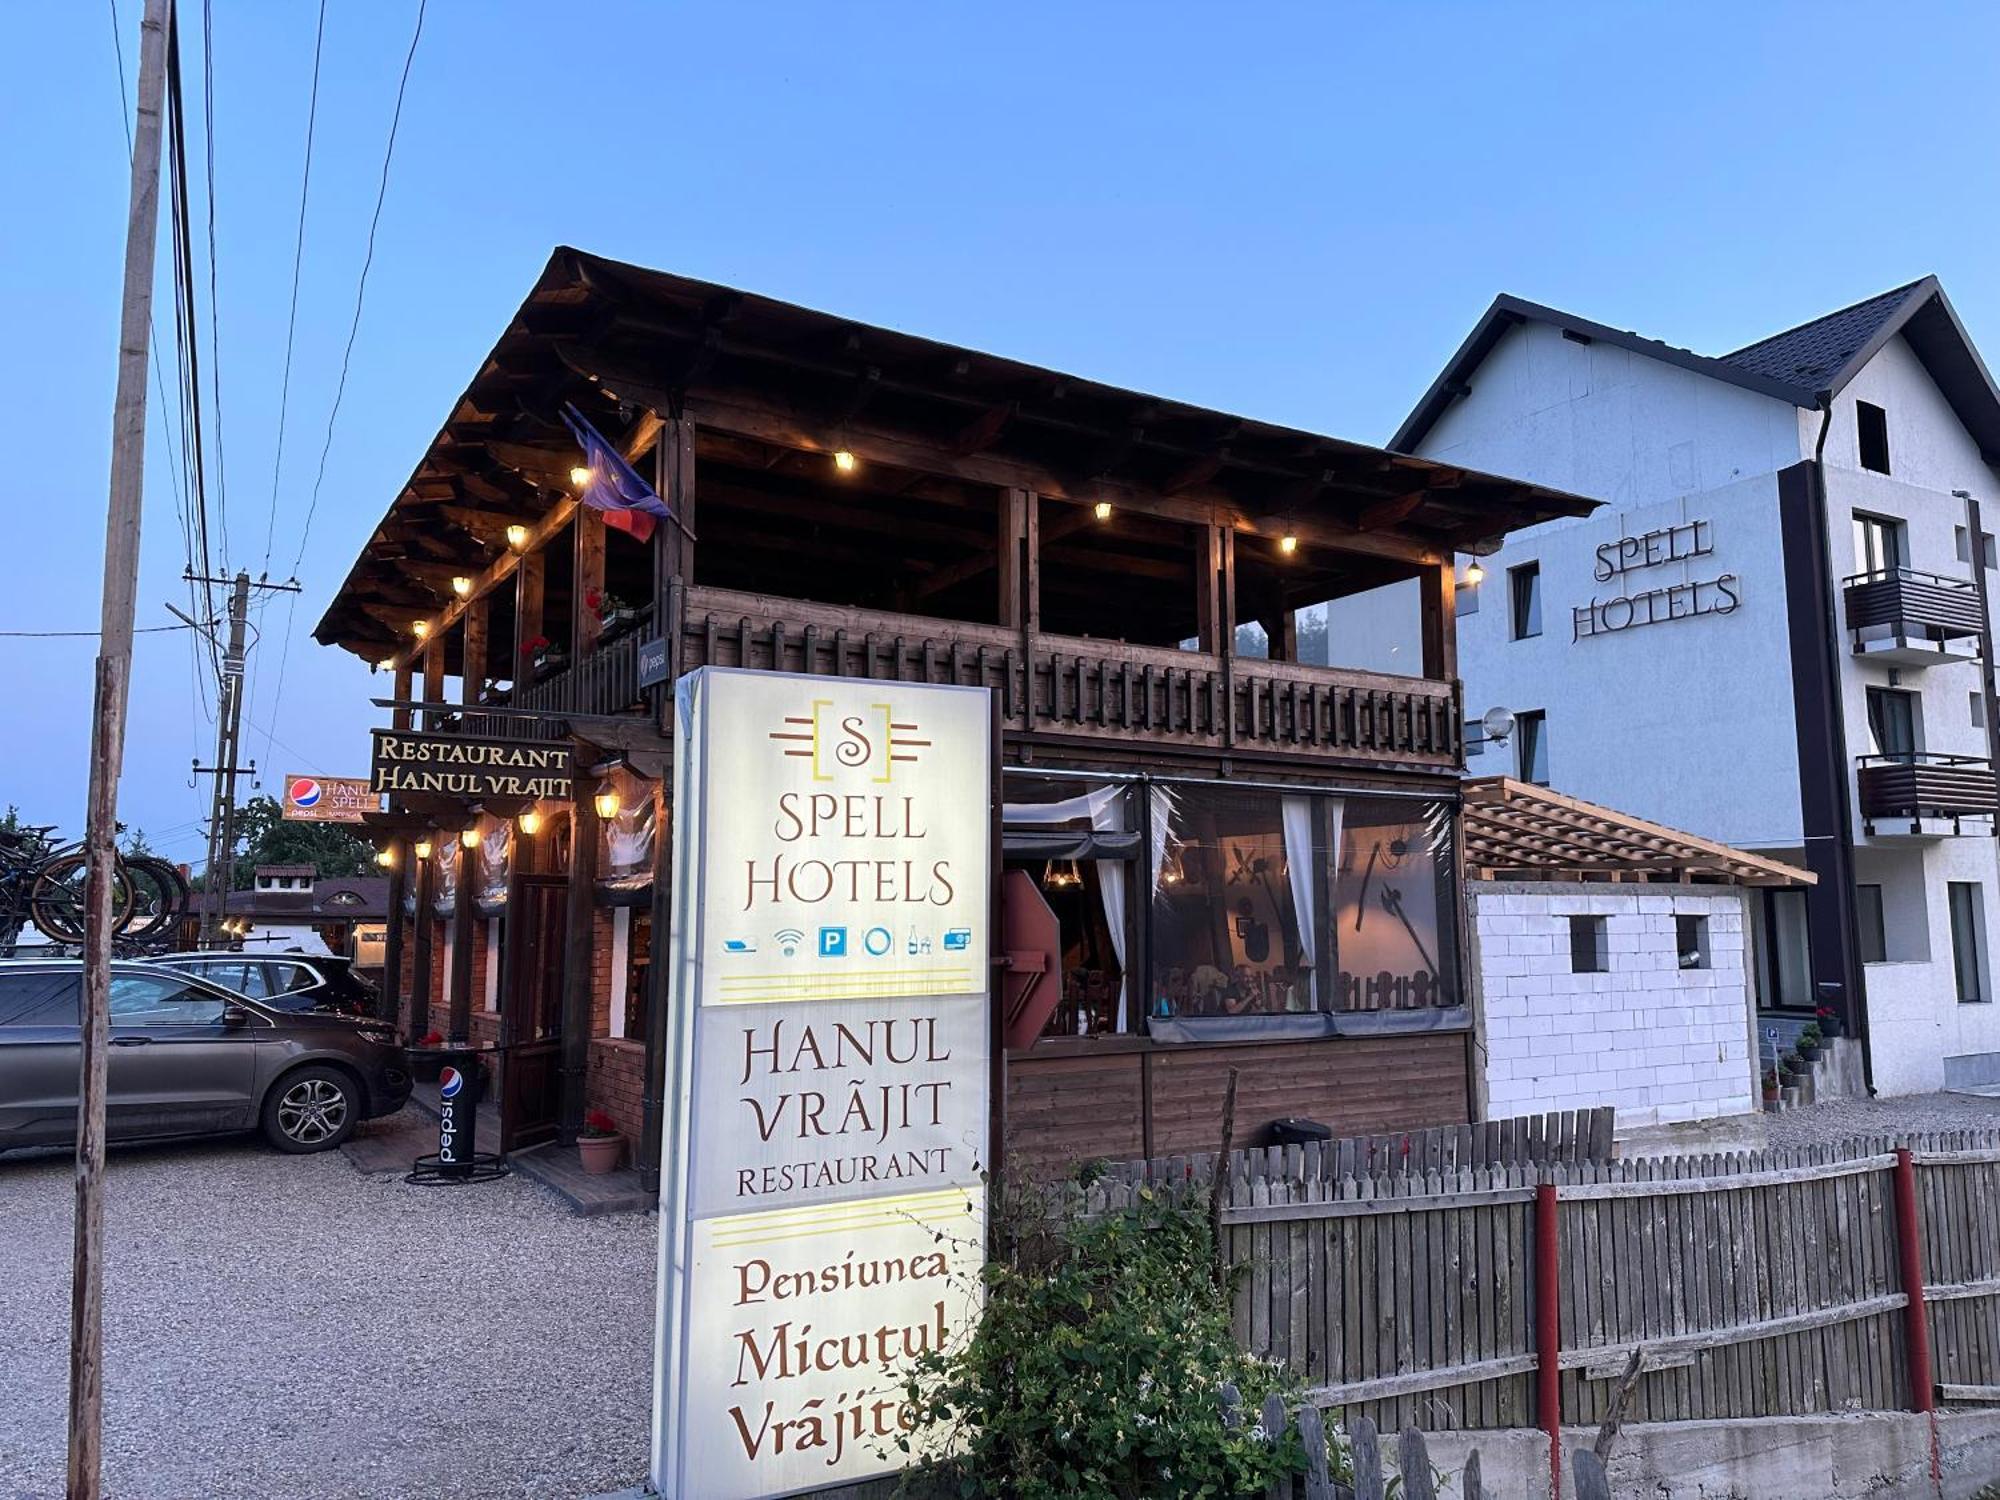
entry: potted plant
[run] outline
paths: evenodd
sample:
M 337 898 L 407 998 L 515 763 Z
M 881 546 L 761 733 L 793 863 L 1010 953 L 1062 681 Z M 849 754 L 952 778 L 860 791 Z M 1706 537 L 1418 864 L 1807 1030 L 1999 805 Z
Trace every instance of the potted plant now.
M 585 605 L 597 614 L 602 630 L 602 638 L 611 638 L 623 633 L 637 622 L 640 612 L 638 607 L 608 591 L 592 589 L 585 594 Z
M 537 634 L 524 642 L 521 649 L 523 657 L 527 660 L 538 682 L 561 668 L 566 662 L 565 653 L 544 635 Z
M 1795 1047 L 1798 1055 L 1803 1062 L 1809 1065 L 1817 1061 L 1823 1053 L 1822 1036 L 1816 1024 L 1809 1023 L 1803 1030 L 1797 1040 Z
M 1839 1013 L 1831 1007 L 1818 1007 L 1816 1014 L 1816 1024 L 1823 1039 L 1832 1039 L 1841 1037 L 1844 1033 L 1844 1023 Z
M 583 1171 L 593 1175 L 609 1173 L 617 1168 L 624 1143 L 616 1122 L 608 1113 L 600 1109 L 593 1108 L 586 1111 L 577 1141 L 577 1145 Z
M 1762 1096 L 1764 1109 L 1768 1112 L 1778 1112 L 1781 1100 L 1781 1081 L 1776 1068 L 1766 1068 L 1762 1075 Z

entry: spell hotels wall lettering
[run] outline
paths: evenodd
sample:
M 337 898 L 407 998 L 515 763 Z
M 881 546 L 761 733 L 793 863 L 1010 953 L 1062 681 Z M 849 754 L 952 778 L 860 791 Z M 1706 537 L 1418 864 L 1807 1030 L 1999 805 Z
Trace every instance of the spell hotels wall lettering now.
M 678 686 L 675 891 L 672 1098 L 683 1102 L 667 1137 L 653 1483 L 669 1500 L 752 1500 L 865 1479 L 897 1467 L 888 1455 L 905 1422 L 898 1375 L 912 1356 L 957 1342 L 975 1317 L 984 1240 L 989 1047 L 990 717 L 985 690 L 704 669 Z
M 1594 595 L 1587 606 L 1572 608 L 1573 643 L 1587 637 L 1702 616 L 1732 614 L 1740 605 L 1741 582 L 1737 573 L 1724 572 L 1710 578 L 1645 588 L 1643 577 L 1627 584 L 1627 576 L 1669 564 L 1712 556 L 1714 552 L 1713 526 L 1709 520 L 1697 520 L 1603 543 L 1596 548 L 1593 577 L 1598 584 L 1613 584 L 1623 590 L 1605 599 Z

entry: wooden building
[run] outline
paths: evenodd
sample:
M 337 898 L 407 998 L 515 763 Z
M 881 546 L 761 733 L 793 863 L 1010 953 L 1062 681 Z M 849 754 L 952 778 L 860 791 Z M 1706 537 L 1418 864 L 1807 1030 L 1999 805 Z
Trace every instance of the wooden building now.
M 1166 1153 L 1212 1145 L 1227 1069 L 1240 1070 L 1239 1122 L 1306 1115 L 1351 1132 L 1467 1119 L 1471 1093 L 1456 820 L 1464 712 L 1454 664 L 1453 554 L 1492 551 L 1512 528 L 1589 510 L 1591 501 L 1161 399 L 560 248 L 375 531 L 316 631 L 392 674 L 391 714 L 447 732 L 569 740 L 576 748 L 573 796 L 530 807 L 405 797 L 377 830 L 398 851 L 389 972 L 410 1029 L 499 1042 L 510 1141 L 575 1130 L 587 1102 L 617 1115 L 655 1165 L 664 1036 L 671 680 L 704 664 L 989 687 L 1004 768 L 995 809 L 1003 865 L 1044 895 L 1060 923 L 1043 1034 L 1005 1056 L 1009 1153 L 1021 1166 Z M 642 542 L 575 500 L 580 451 L 561 417 L 570 402 L 647 474 L 677 515 Z M 1374 590 L 1402 599 L 1411 627 L 1406 676 L 1353 666 L 1340 603 Z

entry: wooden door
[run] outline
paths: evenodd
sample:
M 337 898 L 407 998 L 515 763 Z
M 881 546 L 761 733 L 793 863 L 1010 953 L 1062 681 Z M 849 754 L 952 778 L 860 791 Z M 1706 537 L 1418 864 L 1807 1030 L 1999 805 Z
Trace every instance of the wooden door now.
M 502 1152 L 540 1144 L 554 1136 L 560 1111 L 562 990 L 567 876 L 516 874 L 509 886 L 501 1025 L 500 1110 Z

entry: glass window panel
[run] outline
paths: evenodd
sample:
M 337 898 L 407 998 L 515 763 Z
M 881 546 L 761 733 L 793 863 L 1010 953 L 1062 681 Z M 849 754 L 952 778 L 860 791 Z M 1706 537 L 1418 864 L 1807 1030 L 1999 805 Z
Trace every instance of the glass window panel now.
M 1882 887 L 1878 884 L 1863 884 L 1856 887 L 1856 901 L 1862 963 L 1881 963 L 1886 961 L 1886 928 Z
M 1984 1001 L 1983 920 L 1980 885 L 1973 882 L 1949 882 L 1948 897 L 1957 999 L 1966 1003 Z
M 227 1004 L 221 996 L 192 983 L 148 975 L 112 975 L 108 1008 L 113 1026 L 208 1025 L 220 1021 Z
M 1457 886 L 1453 866 L 1455 835 L 1450 805 L 1409 799 L 1350 797 L 1330 800 L 1342 803 L 1341 839 L 1330 940 L 1336 950 L 1339 977 L 1335 1008 L 1358 1011 L 1423 1009 L 1462 1004 L 1457 963 Z
M 79 1024 L 79 981 L 72 975 L 61 973 L 20 973 L 0 975 L 0 1026 L 75 1026 Z

